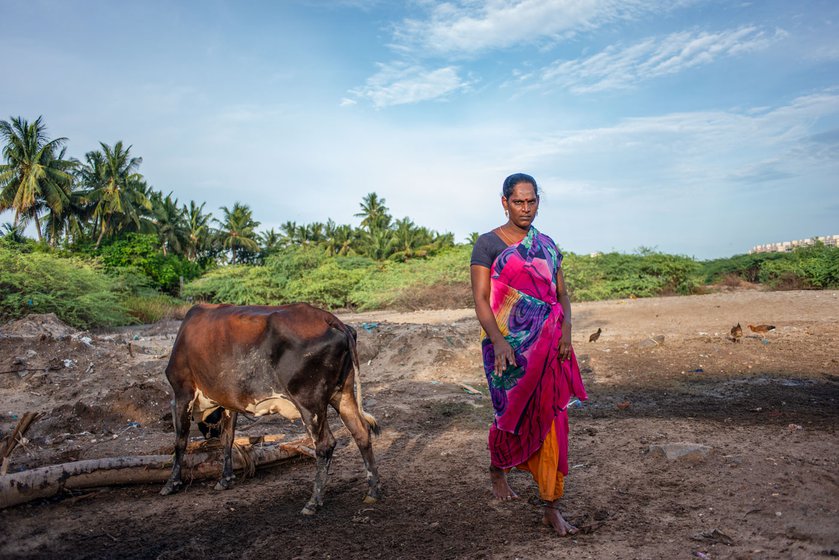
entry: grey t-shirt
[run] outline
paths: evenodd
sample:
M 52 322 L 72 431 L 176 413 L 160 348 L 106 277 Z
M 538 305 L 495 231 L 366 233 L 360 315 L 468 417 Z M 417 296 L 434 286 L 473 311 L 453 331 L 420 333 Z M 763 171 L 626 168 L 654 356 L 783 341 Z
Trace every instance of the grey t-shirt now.
M 493 263 L 498 256 L 502 252 L 507 248 L 507 244 L 493 231 L 480 235 L 473 248 L 470 264 L 491 268 Z

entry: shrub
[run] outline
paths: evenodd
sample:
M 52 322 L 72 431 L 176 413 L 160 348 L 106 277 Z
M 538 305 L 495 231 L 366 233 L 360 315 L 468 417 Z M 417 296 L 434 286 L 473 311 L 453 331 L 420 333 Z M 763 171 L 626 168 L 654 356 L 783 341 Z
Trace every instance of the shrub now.
M 839 247 L 826 246 L 820 242 L 810 246 L 798 248 L 788 253 L 775 252 L 738 255 L 724 259 L 717 259 L 703 263 L 703 275 L 706 282 L 731 282 L 725 276 L 736 276 L 750 282 L 758 282 L 777 289 L 820 288 L 839 288 Z
M 107 270 L 114 274 L 140 274 L 148 278 L 148 285 L 158 290 L 162 290 L 174 295 L 179 291 L 181 277 L 188 281 L 199 276 L 202 268 L 197 263 L 193 263 L 177 255 L 163 255 L 156 235 L 148 234 L 129 233 L 101 249 L 100 253 L 102 262 Z
M 124 293 L 117 281 L 109 277 L 90 263 L 76 258 L 61 258 L 45 252 L 24 253 L 0 246 L 0 320 L 16 319 L 31 313 L 54 313 L 63 321 L 77 328 L 87 328 L 127 324 L 133 322 L 121 300 Z
M 573 253 L 566 253 L 563 263 L 563 271 L 570 296 L 574 301 L 584 301 L 630 297 L 628 296 L 647 297 L 661 295 L 694 293 L 699 285 L 698 276 L 700 265 L 688 257 L 644 251 L 644 254 L 624 254 L 615 252 L 596 256 L 577 255 Z
M 280 287 L 272 276 L 267 268 L 263 266 L 232 265 L 212 270 L 204 276 L 185 285 L 182 297 L 203 301 L 222 303 L 229 303 L 241 305 L 256 304 L 278 305 L 282 303 Z
M 127 297 L 125 301 L 127 313 L 141 323 L 152 323 L 166 319 L 182 319 L 191 306 L 191 304 L 165 294 L 151 293 L 144 295 L 136 295 Z

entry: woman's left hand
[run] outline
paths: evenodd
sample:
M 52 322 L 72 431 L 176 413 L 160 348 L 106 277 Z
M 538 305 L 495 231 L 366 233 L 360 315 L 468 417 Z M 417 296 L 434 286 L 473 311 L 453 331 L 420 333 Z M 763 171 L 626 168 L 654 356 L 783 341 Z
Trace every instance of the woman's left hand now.
M 571 359 L 571 355 L 572 350 L 571 339 L 571 335 L 570 328 L 563 329 L 563 331 L 558 348 L 560 363 Z

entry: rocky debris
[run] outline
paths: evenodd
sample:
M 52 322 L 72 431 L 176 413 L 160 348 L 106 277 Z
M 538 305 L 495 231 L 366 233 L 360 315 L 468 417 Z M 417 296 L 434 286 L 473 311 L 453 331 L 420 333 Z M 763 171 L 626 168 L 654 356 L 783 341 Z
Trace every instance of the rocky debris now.
M 637 346 L 641 348 L 649 348 L 663 345 L 665 340 L 664 335 L 656 335 L 644 339 L 637 343 Z
M 0 336 L 8 337 L 27 338 L 37 338 L 48 337 L 57 340 L 64 340 L 72 336 L 80 334 L 80 331 L 68 325 L 62 321 L 53 313 L 45 314 L 32 314 L 25 317 L 8 323 L 0 327 Z
M 706 458 L 712 450 L 712 447 L 701 444 L 686 442 L 676 442 L 672 443 L 653 444 L 649 446 L 648 451 L 651 457 L 671 460 L 684 460 L 694 462 L 700 461 Z

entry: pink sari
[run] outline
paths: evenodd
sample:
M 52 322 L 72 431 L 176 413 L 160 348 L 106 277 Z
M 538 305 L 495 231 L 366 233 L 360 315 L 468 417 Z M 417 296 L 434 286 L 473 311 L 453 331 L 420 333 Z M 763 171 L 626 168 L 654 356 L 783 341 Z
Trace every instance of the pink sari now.
M 482 342 L 483 360 L 495 414 L 489 435 L 489 446 L 492 465 L 499 468 L 509 468 L 523 464 L 539 450 L 554 423 L 559 451 L 559 471 L 566 476 L 568 472 L 568 420 L 566 408 L 571 398 L 588 399 L 573 350 L 571 360 L 560 363 L 558 356 L 563 310 L 557 299 L 556 279 L 562 257 L 552 240 L 532 227 L 522 241 L 505 249 L 492 264 L 490 304 L 500 330 L 514 350 L 517 366 L 509 367 L 500 375 L 496 375 L 493 345 L 485 333 Z

